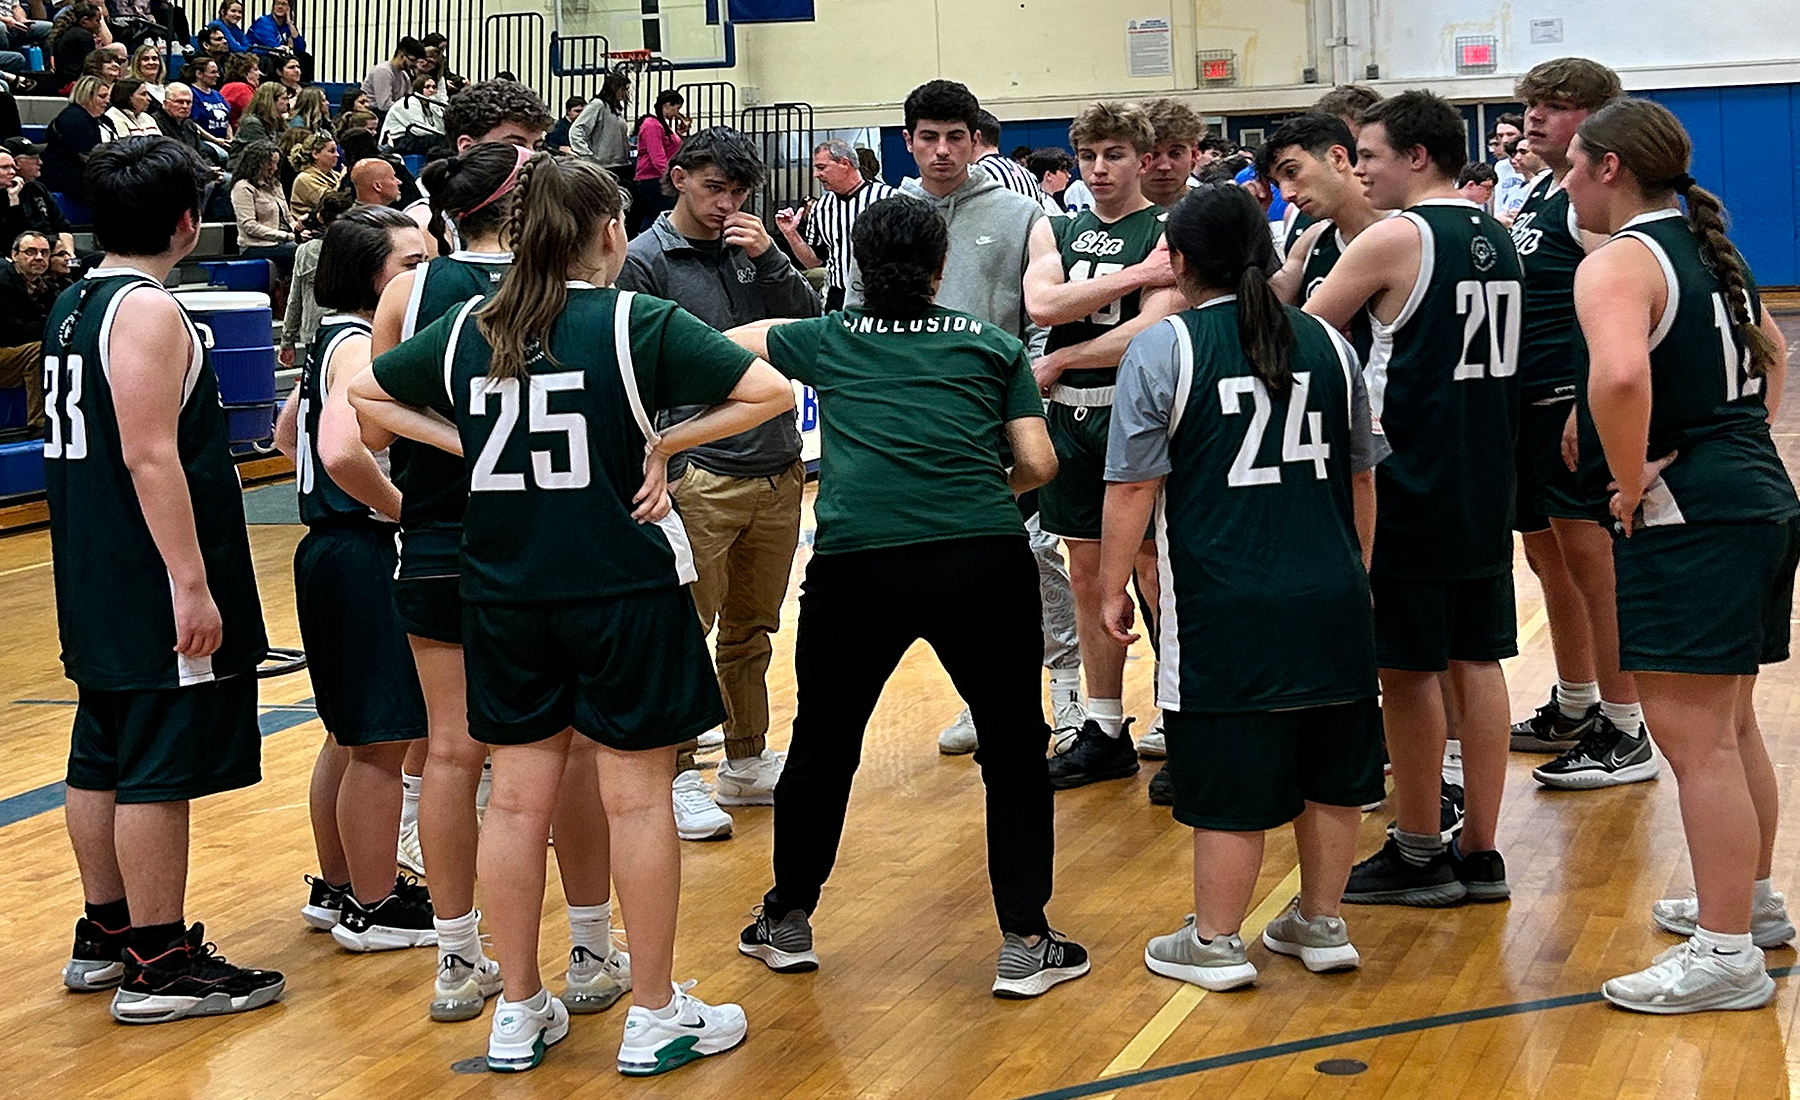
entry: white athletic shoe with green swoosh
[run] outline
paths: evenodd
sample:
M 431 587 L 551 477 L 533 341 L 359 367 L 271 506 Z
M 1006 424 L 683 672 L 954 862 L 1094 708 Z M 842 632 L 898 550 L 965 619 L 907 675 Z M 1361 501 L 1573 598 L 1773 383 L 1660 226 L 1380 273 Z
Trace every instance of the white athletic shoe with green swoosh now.
M 665 1073 L 702 1057 L 725 1052 L 739 1045 L 748 1033 L 744 1010 L 736 1004 L 709 1005 L 685 991 L 691 982 L 673 987 L 672 1015 L 665 1020 L 650 1010 L 634 1005 L 629 1009 L 617 1062 L 619 1073 L 632 1076 L 650 1076 Z

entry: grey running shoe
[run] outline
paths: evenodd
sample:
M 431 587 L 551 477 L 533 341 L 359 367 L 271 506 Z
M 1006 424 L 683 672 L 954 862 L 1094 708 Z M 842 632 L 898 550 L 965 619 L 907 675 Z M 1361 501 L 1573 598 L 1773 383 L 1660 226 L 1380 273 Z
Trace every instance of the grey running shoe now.
M 571 951 L 566 976 L 566 986 L 560 998 L 571 1014 L 589 1014 L 604 1011 L 618 1001 L 632 986 L 629 954 L 614 948 L 604 957 L 584 947 L 576 946 Z
M 1768 900 L 1755 906 L 1752 913 L 1751 932 L 1755 946 L 1764 949 L 1778 948 L 1796 938 L 1796 929 L 1786 909 L 1784 894 L 1771 893 Z M 1651 912 L 1656 923 L 1665 930 L 1683 936 L 1692 936 L 1697 930 L 1699 905 L 1695 896 L 1659 900 L 1653 903 Z
M 1553 685 L 1548 703 L 1538 708 L 1531 717 L 1516 723 L 1511 728 L 1511 751 L 1539 753 L 1560 753 L 1572 748 L 1588 731 L 1601 712 L 1597 703 L 1590 707 L 1580 719 L 1570 719 L 1561 712 L 1556 690 Z
M 1241 938 L 1235 934 L 1217 937 L 1209 944 L 1202 944 L 1195 935 L 1195 914 L 1188 914 L 1180 931 L 1171 934 L 1152 938 L 1145 948 L 1145 964 L 1152 972 L 1194 984 L 1211 991 L 1226 991 L 1254 983 L 1257 969 L 1248 961 Z
M 997 963 L 996 978 L 992 988 L 995 996 L 1015 999 L 1035 997 L 1062 982 L 1082 977 L 1089 972 L 1090 965 L 1087 953 L 1083 947 L 1051 930 L 1034 945 L 1028 944 L 1026 938 L 1013 933 L 1006 933 Z
M 1340 917 L 1315 916 L 1309 920 L 1301 915 L 1299 897 L 1295 897 L 1284 913 L 1269 923 L 1262 934 L 1263 945 L 1273 952 L 1299 958 L 1309 971 L 1318 972 L 1353 969 L 1360 965 L 1360 955 L 1349 940 L 1345 923 Z
M 1609 1002 L 1630 1010 L 1655 1014 L 1677 1014 L 1715 1010 L 1744 1010 L 1760 1008 L 1772 1001 L 1777 986 L 1767 972 L 1762 950 L 1753 946 L 1748 951 L 1730 956 L 1717 955 L 1690 939 L 1663 951 L 1647 969 L 1607 981 L 1600 991 Z
M 739 949 L 742 954 L 760 959 L 772 970 L 781 973 L 795 973 L 816 970 L 820 962 L 813 949 L 812 932 L 807 914 L 802 910 L 792 910 L 779 920 L 772 919 L 759 908 L 754 921 L 741 932 Z
M 1650 739 L 1642 728 L 1636 737 L 1627 736 L 1604 715 L 1595 718 L 1587 733 L 1576 746 L 1553 760 L 1534 769 L 1532 775 L 1542 785 L 1560 789 L 1583 790 L 1614 786 L 1656 779 L 1659 771 L 1658 760 Z
M 938 742 L 940 753 L 946 755 L 962 755 L 974 752 L 978 745 L 977 734 L 969 708 L 965 707 L 951 724 L 940 732 Z

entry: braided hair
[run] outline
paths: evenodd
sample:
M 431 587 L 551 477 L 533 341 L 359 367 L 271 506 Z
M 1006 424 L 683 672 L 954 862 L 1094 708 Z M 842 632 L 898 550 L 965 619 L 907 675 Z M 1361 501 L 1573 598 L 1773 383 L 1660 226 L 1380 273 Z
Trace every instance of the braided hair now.
M 1726 212 L 1719 197 L 1698 185 L 1689 174 L 1692 150 L 1691 139 L 1678 119 L 1664 107 L 1649 100 L 1621 98 L 1590 115 L 1577 132 L 1587 156 L 1594 162 L 1611 153 L 1632 176 L 1647 199 L 1675 194 L 1685 201 L 1687 225 L 1697 240 L 1703 260 L 1717 279 L 1738 341 L 1748 354 L 1750 376 L 1761 377 L 1776 365 L 1776 346 L 1752 314 L 1747 268 L 1740 253 L 1726 234 Z
M 511 191 L 489 201 L 518 168 L 518 147 L 506 143 L 486 142 L 474 146 L 463 153 L 432 161 L 421 171 L 420 180 L 429 196 L 431 216 L 427 228 L 444 255 L 452 251 L 446 232 L 447 222 L 453 222 L 460 237 L 465 240 L 490 235 L 506 225 L 514 196 Z
M 1258 203 L 1245 189 L 1232 183 L 1212 183 L 1191 189 L 1168 216 L 1164 235 L 1171 249 L 1184 259 L 1186 281 L 1201 289 L 1236 293 L 1238 333 L 1243 352 L 1268 391 L 1275 396 L 1286 395 L 1294 385 L 1290 358 L 1296 339 L 1286 308 L 1268 283 L 1268 275 L 1278 266 L 1272 239 Z

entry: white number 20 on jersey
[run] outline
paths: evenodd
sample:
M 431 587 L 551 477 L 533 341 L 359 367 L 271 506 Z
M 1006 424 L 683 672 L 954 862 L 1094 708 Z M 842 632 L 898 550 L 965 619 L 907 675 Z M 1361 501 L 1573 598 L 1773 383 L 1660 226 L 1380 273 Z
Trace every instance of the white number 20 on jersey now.
M 79 405 L 82 399 L 83 361 L 81 355 L 70 355 L 67 360 L 67 373 L 62 368 L 64 364 L 58 357 L 48 356 L 43 361 L 44 407 L 47 422 L 43 454 L 46 459 L 82 460 L 89 455 L 85 416 Z
M 568 469 L 556 469 L 552 451 L 534 449 L 530 451 L 533 483 L 542 490 L 585 489 L 591 481 L 586 422 L 579 412 L 553 413 L 548 408 L 549 393 L 585 389 L 585 376 L 579 370 L 532 375 L 527 406 L 527 431 L 534 434 L 562 433 L 567 439 Z M 490 396 L 499 399 L 494 424 L 471 472 L 471 491 L 525 491 L 526 481 L 523 472 L 501 472 L 496 470 L 507 443 L 518 424 L 520 412 L 520 382 L 516 379 L 491 380 L 485 376 L 470 380 L 470 414 L 488 417 Z
M 1272 401 L 1262 379 L 1250 376 L 1220 378 L 1218 385 L 1221 412 L 1228 416 L 1241 414 L 1241 397 L 1246 393 L 1252 396 L 1251 420 L 1242 444 L 1228 473 L 1228 487 L 1280 484 L 1283 475 L 1280 466 L 1259 467 L 1254 465 L 1272 416 Z M 1281 463 L 1312 463 L 1316 479 L 1327 477 L 1326 462 L 1330 454 L 1329 444 L 1323 440 L 1322 412 L 1307 410 L 1310 387 L 1310 372 L 1295 372 L 1288 402 L 1281 447 Z
M 1523 311 L 1523 292 L 1521 284 L 1514 281 L 1486 282 L 1467 280 L 1457 283 L 1455 290 L 1457 314 L 1465 319 L 1462 356 L 1452 377 L 1456 381 L 1513 376 L 1518 369 Z M 1476 345 L 1485 323 L 1487 337 L 1484 348 Z

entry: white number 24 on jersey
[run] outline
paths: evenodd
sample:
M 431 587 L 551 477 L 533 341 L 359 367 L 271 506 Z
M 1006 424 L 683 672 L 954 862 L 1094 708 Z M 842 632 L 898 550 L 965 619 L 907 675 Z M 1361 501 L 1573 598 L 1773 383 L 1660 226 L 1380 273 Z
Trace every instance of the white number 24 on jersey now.
M 567 439 L 568 469 L 556 469 L 552 451 L 531 449 L 532 482 L 542 490 L 586 489 L 591 480 L 587 428 L 584 417 L 578 412 L 553 413 L 548 408 L 549 393 L 584 390 L 586 377 L 579 370 L 532 375 L 527 406 L 527 431 L 534 434 L 562 433 Z M 490 396 L 499 399 L 495 422 L 471 472 L 471 491 L 524 491 L 527 487 L 524 472 L 499 472 L 497 468 L 507 443 L 518 424 L 520 413 L 520 382 L 516 379 L 492 380 L 484 376 L 470 380 L 470 414 L 488 417 Z
M 1262 379 L 1250 376 L 1220 378 L 1218 385 L 1221 412 L 1228 416 L 1241 414 L 1241 397 L 1248 393 L 1252 398 L 1251 420 L 1242 444 L 1228 473 L 1228 487 L 1281 484 L 1281 466 L 1258 467 L 1254 465 L 1272 416 L 1272 401 Z M 1307 409 L 1310 390 L 1310 372 L 1295 372 L 1288 402 L 1281 447 L 1281 463 L 1312 463 L 1316 480 L 1327 477 L 1326 462 L 1330 455 L 1329 443 L 1323 441 L 1322 412 Z
M 62 370 L 64 363 L 57 357 L 46 356 L 43 363 L 44 393 L 44 408 L 47 422 L 43 454 L 46 459 L 81 460 L 88 456 L 88 443 L 85 416 L 81 408 L 84 363 L 81 355 L 70 355 L 66 361 L 67 371 Z M 62 386 L 67 381 L 66 393 Z

